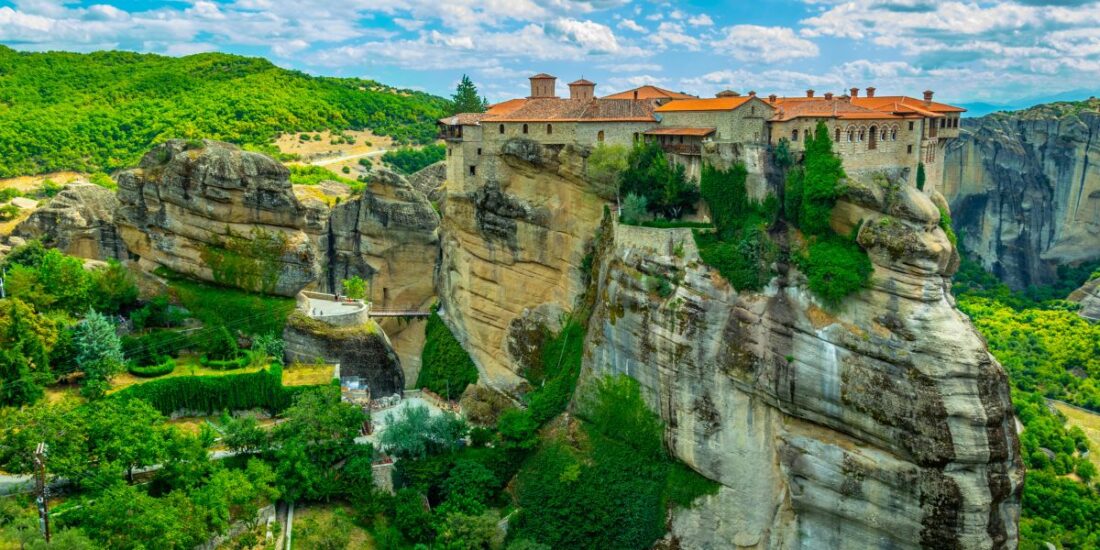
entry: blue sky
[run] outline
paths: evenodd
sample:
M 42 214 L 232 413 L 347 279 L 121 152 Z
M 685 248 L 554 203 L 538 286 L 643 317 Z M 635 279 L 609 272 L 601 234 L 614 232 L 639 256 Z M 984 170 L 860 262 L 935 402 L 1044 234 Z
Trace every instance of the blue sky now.
M 447 95 L 464 72 L 471 76 L 491 101 L 526 95 L 527 75 L 547 71 L 567 82 L 582 76 L 598 83 L 597 93 L 606 94 L 646 82 L 707 96 L 726 88 L 746 92 L 800 94 L 806 89 L 840 92 L 850 87 L 876 86 L 881 94 L 919 95 L 923 89 L 935 89 L 937 100 L 1013 104 L 1069 93 L 1086 96 L 1100 91 L 1100 0 L 933 1 L 929 0 L 787 0 L 666 2 L 649 0 L 347 0 L 343 2 L 258 0 L 118 1 L 0 0 L 0 43 L 24 50 L 75 50 L 121 49 L 176 55 L 213 51 L 263 56 L 282 66 L 316 74 L 368 77 L 390 84 Z

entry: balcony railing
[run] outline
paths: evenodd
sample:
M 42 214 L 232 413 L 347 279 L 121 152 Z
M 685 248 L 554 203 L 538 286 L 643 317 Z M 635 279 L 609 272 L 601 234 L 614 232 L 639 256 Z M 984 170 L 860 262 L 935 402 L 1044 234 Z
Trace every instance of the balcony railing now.
M 661 144 L 662 149 L 667 153 L 673 153 L 682 155 L 699 156 L 702 154 L 702 146 L 699 144 L 692 144 L 686 143 L 682 144 L 678 143 L 669 143 L 665 144 Z

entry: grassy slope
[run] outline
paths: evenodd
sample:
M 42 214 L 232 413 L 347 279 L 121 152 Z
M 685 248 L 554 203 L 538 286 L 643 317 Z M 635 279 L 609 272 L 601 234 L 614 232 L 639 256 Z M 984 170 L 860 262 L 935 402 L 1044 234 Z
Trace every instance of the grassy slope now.
M 248 145 L 265 146 L 281 131 L 371 129 L 375 134 L 392 136 L 397 142 L 426 143 L 434 139 L 436 119 L 442 115 L 447 101 L 424 93 L 394 89 L 368 80 L 315 77 L 280 68 L 263 59 L 212 53 L 177 58 L 124 52 L 69 53 L 65 52 L 21 53 L 0 45 L 0 177 L 69 169 L 83 171 L 110 170 L 133 165 L 150 145 L 174 137 L 219 139 Z

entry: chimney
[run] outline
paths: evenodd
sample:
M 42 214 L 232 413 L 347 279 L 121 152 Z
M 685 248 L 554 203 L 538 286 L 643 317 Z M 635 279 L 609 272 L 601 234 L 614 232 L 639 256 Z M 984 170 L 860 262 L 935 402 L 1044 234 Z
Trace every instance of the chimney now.
M 866 97 L 870 98 L 874 98 L 876 89 L 875 87 L 867 87 L 866 90 Z
M 858 98 L 859 88 L 855 87 L 849 89 L 851 98 Z
M 931 90 L 927 90 L 923 92 L 925 106 L 929 106 L 932 102 L 934 92 Z
M 541 73 L 529 78 L 531 85 L 531 94 L 528 99 L 541 98 L 556 98 L 556 77 L 545 73 Z
M 594 89 L 596 84 L 583 78 L 569 84 L 570 95 L 570 99 L 587 101 L 594 99 Z
M 638 90 L 636 89 L 634 90 L 633 91 L 633 100 L 638 100 Z
M 727 89 L 716 93 L 715 97 L 719 98 L 734 97 L 739 97 L 741 93 L 731 90 Z
M 806 90 L 806 97 L 809 98 L 813 98 L 814 96 L 815 92 L 813 89 L 810 89 Z
M 754 97 L 757 95 L 755 91 L 749 91 L 748 94 L 750 97 Z
M 770 95 L 769 96 L 769 102 L 774 104 L 777 100 L 777 96 L 776 94 L 772 94 Z
M 832 100 L 834 95 L 832 92 L 827 92 L 824 94 L 824 98 L 827 100 Z

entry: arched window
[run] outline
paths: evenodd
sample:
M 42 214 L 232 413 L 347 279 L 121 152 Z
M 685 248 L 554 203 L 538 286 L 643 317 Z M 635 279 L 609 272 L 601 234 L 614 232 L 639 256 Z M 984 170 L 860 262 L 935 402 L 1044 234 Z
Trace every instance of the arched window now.
M 863 142 L 865 137 L 865 129 L 861 128 L 858 132 L 857 137 L 857 141 L 859 142 Z
M 876 149 L 877 145 L 878 130 L 875 126 L 871 126 L 870 131 L 868 145 L 868 149 L 871 150 Z
M 835 133 L 834 142 L 840 142 L 841 138 L 841 132 L 840 128 L 835 128 Z
M 849 142 L 853 142 L 855 133 L 854 129 L 849 128 L 847 132 L 847 141 Z
M 887 131 L 884 127 L 881 132 L 880 139 L 882 141 L 886 141 L 887 139 Z
M 792 132 L 791 137 L 791 141 L 793 142 L 797 142 L 798 140 L 799 134 L 799 130 L 797 129 L 793 129 Z
M 524 134 L 528 134 L 528 124 L 524 123 L 522 127 L 522 133 Z
M 500 124 L 499 127 L 499 132 L 500 134 L 504 134 L 505 132 L 505 128 L 504 124 Z
M 546 133 L 549 135 L 553 133 L 553 129 L 551 124 L 547 124 L 546 127 Z
M 600 130 L 597 135 L 597 138 L 598 142 L 603 142 L 605 137 L 604 131 Z
M 898 133 L 898 129 L 896 126 L 892 128 L 891 133 L 891 141 L 896 141 L 897 139 Z

